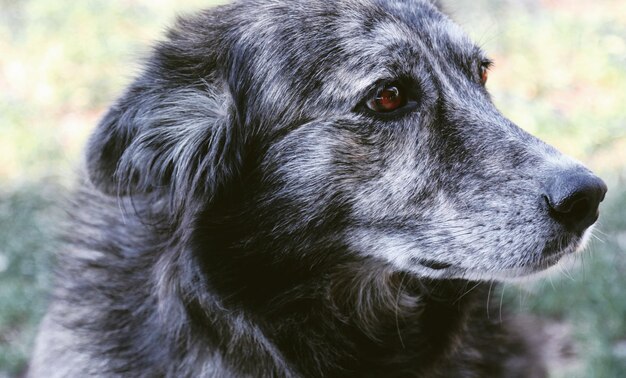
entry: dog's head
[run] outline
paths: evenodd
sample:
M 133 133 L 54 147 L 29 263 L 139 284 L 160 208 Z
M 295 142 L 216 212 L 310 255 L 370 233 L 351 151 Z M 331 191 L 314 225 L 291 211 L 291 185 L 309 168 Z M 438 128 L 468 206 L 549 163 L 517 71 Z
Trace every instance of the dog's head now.
M 595 220 L 607 186 L 581 165 L 518 128 L 496 110 L 485 87 L 490 60 L 464 33 L 431 2 L 415 0 L 284 1 L 260 0 L 233 4 L 180 21 L 152 56 L 144 73 L 109 112 L 90 141 L 87 164 L 92 183 L 104 193 L 122 196 L 149 196 L 157 203 L 166 201 L 174 219 L 188 218 L 176 227 L 195 227 L 193 222 L 214 212 L 226 219 L 242 218 L 239 231 L 229 230 L 230 246 L 263 248 L 278 255 L 292 254 L 321 261 L 342 254 L 382 260 L 396 268 L 426 277 L 487 279 L 523 276 L 546 269 L 580 247 Z

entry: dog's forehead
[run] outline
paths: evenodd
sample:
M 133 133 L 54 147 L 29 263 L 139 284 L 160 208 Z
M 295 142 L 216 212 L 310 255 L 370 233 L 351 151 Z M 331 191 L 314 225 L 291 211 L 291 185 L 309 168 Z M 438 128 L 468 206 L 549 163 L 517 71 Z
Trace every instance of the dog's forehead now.
M 345 47 L 346 59 L 350 64 L 336 65 L 335 78 L 352 91 L 359 92 L 375 82 L 385 78 L 392 79 L 401 73 L 409 73 L 412 67 L 425 62 L 429 65 L 448 65 L 461 61 L 469 60 L 482 55 L 481 51 L 458 25 L 434 8 L 430 3 L 421 1 L 391 2 L 380 3 L 385 14 L 381 17 L 361 21 L 367 24 L 367 29 L 357 26 L 357 13 L 354 14 L 355 19 L 346 23 L 339 29 Z M 337 82 L 334 82 L 332 87 L 337 88 Z
M 324 109 L 345 108 L 378 82 L 412 75 L 422 65 L 450 67 L 454 64 L 470 60 L 476 54 L 477 48 L 460 28 L 427 0 L 346 0 L 333 2 L 318 0 L 258 0 L 246 4 L 254 7 L 245 9 L 245 13 L 237 11 L 232 35 L 235 78 L 246 72 L 256 72 L 253 76 L 247 74 L 247 80 L 238 80 L 238 91 L 242 93 L 257 92 L 257 98 L 278 109 L 288 106 L 306 109 L 314 102 Z

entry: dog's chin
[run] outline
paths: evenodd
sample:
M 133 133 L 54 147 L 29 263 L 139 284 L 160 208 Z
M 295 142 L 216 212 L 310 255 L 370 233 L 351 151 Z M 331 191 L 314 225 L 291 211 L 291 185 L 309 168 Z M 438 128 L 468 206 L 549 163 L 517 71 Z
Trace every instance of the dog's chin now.
M 556 249 L 544 249 L 541 253 L 542 257 L 532 264 L 504 269 L 494 270 L 488 270 L 477 268 L 460 266 L 431 260 L 420 260 L 418 266 L 413 269 L 417 275 L 424 277 L 435 279 L 460 279 L 472 281 L 490 281 L 513 282 L 526 281 L 544 277 L 556 271 L 559 271 L 558 267 L 571 264 L 574 260 L 574 256 L 586 247 L 592 234 L 593 225 L 585 231 L 582 236 L 573 238 L 567 244 L 558 244 L 560 248 Z

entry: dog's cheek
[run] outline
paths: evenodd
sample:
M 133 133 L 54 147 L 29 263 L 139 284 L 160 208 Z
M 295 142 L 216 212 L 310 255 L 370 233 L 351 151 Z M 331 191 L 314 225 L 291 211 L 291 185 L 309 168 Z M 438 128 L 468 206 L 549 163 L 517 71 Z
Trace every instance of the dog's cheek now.
M 289 232 L 297 232 L 297 228 L 320 227 L 332 222 L 339 226 L 349 221 L 348 216 L 352 200 L 349 194 L 372 174 L 369 154 L 362 147 L 353 133 L 348 130 L 335 127 L 333 123 L 317 122 L 301 126 L 270 147 L 261 165 L 262 177 L 260 204 L 267 208 L 282 212 L 274 217 L 278 223 L 272 226 L 277 229 Z

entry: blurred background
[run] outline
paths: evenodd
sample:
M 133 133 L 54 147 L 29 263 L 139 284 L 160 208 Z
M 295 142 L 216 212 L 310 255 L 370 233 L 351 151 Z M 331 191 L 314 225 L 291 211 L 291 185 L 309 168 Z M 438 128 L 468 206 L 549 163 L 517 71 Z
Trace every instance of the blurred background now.
M 626 377 L 626 2 L 622 0 L 479 0 L 460 2 L 444 1 L 449 12 L 496 61 L 487 83 L 499 108 L 517 124 L 588 165 L 605 180 L 610 187 L 595 234 L 587 251 L 580 256 L 580 266 L 563 270 L 547 280 L 521 285 L 507 284 L 492 300 L 505 301 L 508 308 L 544 320 L 557 339 L 568 333 L 573 342 L 557 343 L 566 359 L 556 359 L 551 366 L 551 376 L 586 377 Z M 81 151 L 87 136 L 105 110 L 131 80 L 149 46 L 179 14 L 214 5 L 215 1 L 187 0 L 184 5 L 171 0 L 0 0 L 0 377 L 18 377 L 24 370 L 38 321 L 45 310 L 50 283 L 51 252 L 58 246 L 54 239 L 63 200 L 72 185 L 74 172 L 81 162 Z

